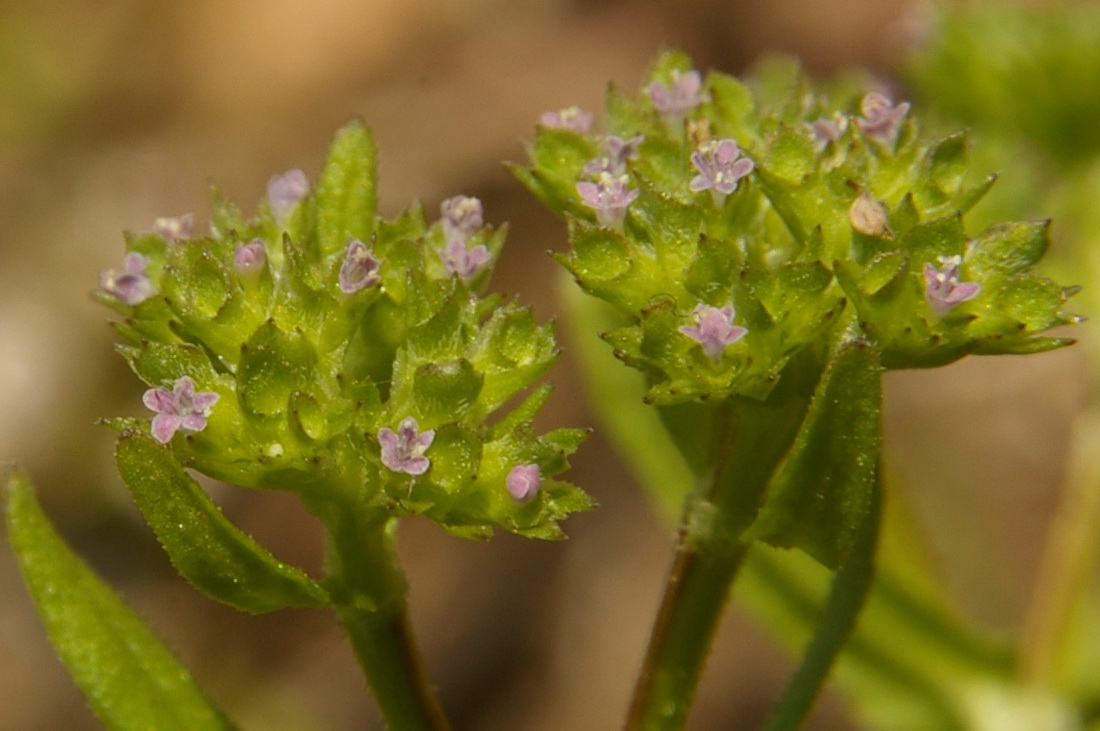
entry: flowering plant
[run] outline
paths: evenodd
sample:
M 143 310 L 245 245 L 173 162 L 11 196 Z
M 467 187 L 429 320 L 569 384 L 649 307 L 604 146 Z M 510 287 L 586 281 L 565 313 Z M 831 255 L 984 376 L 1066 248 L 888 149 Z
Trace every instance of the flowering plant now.
M 967 135 L 924 133 L 910 104 L 869 89 L 834 103 L 788 64 L 763 68 L 754 83 L 697 70 L 686 56 L 671 51 L 658 58 L 639 94 L 610 89 L 602 129 L 592 114 L 574 107 L 544 114 L 529 149 L 530 165 L 511 168 L 534 195 L 566 220 L 571 250 L 557 257 L 589 299 L 570 296 L 571 317 L 579 331 L 599 334 L 610 350 L 580 345 L 591 382 L 611 385 L 596 399 L 609 429 L 667 503 L 682 508 L 676 556 L 626 724 L 631 729 L 682 728 L 718 621 L 739 575 L 774 599 L 784 568 L 769 571 L 767 550 L 797 549 L 831 585 L 808 601 L 780 600 L 799 628 L 813 637 L 767 728 L 792 729 L 801 722 L 864 610 L 874 626 L 901 625 L 915 638 L 935 612 L 896 588 L 897 565 L 875 562 L 885 515 L 880 419 L 884 370 L 942 366 L 969 354 L 1030 354 L 1070 344 L 1047 330 L 1079 321 L 1062 309 L 1074 291 L 1032 270 L 1048 248 L 1048 222 L 1000 223 L 978 230 L 967 218 L 994 180 L 969 172 Z M 536 434 L 531 421 L 551 391 L 537 384 L 559 352 L 551 331 L 520 306 L 482 294 L 505 234 L 485 224 L 480 201 L 461 195 L 448 200 L 432 223 L 416 205 L 390 221 L 376 215 L 374 146 L 366 127 L 353 122 L 339 132 L 316 184 L 298 169 L 272 178 L 258 214 L 249 218 L 215 190 L 209 235 L 196 234 L 191 216 L 158 220 L 150 233 L 128 236 L 121 269 L 104 271 L 95 298 L 118 313 L 119 350 L 144 384 L 149 418 L 106 419 L 119 433 L 116 462 L 132 495 L 180 574 L 210 597 L 250 613 L 313 605 L 335 610 L 391 728 L 446 729 L 447 721 L 419 665 L 406 615 L 405 584 L 392 544 L 397 519 L 423 515 L 458 537 L 485 539 L 498 528 L 534 538 L 562 538 L 561 519 L 594 506 L 585 492 L 557 478 L 586 434 L 579 428 Z M 105 722 L 117 728 L 228 728 L 233 727 L 150 632 L 62 545 L 37 507 L 25 474 L 9 479 L 8 522 L 28 582 L 63 658 Z M 188 470 L 243 487 L 289 491 L 326 527 L 327 563 L 323 579 L 282 563 L 224 517 Z M 960 655 L 980 644 L 960 629 Z M 616 359 L 636 372 L 620 377 Z

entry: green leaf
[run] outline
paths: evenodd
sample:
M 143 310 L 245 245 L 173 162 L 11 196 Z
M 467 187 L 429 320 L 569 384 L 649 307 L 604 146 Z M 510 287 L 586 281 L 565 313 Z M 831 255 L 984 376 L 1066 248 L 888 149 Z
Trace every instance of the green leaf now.
M 201 488 L 182 468 L 168 449 L 139 433 L 131 431 L 120 436 L 116 452 L 116 461 L 122 477 L 147 521 L 179 573 L 197 588 L 212 598 L 247 612 L 260 613 L 291 606 L 323 606 L 329 601 L 326 592 L 301 571 L 277 560 L 264 548 L 230 522 Z
M 1025 272 L 1040 260 L 1049 246 L 1050 220 L 1038 222 L 1013 222 L 997 226 L 985 232 L 972 243 L 967 254 L 967 262 L 976 271 L 985 276 L 1010 276 Z
M 196 684 L 189 672 L 140 619 L 64 543 L 41 510 L 26 474 L 17 471 L 6 480 L 6 523 L 10 539 L 29 590 L 57 652 L 98 717 L 108 728 L 118 731 L 147 731 L 151 729 L 187 729 L 191 731 L 213 731 L 236 728 Z
M 318 183 L 316 196 L 313 200 L 313 227 L 318 257 L 324 257 L 347 246 L 349 239 L 357 238 L 367 243 L 374 228 L 377 205 L 376 190 L 376 150 L 370 130 L 358 119 L 343 127 L 336 135 Z
M 817 388 L 805 419 L 790 451 L 769 485 L 762 508 L 754 524 L 746 531 L 745 538 L 762 540 L 776 547 L 799 547 L 829 568 L 838 568 L 852 550 L 859 528 L 870 506 L 879 455 L 882 371 L 874 345 L 849 333 L 838 345 Z

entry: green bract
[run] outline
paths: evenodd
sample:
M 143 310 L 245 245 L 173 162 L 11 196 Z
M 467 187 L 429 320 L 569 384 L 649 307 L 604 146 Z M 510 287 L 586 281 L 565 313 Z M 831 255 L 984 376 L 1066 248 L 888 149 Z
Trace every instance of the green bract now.
M 703 76 L 695 100 L 678 116 L 669 113 L 659 87 L 690 92 L 691 61 L 680 53 L 667 53 L 656 62 L 644 93 L 632 96 L 612 87 L 608 95 L 605 132 L 542 126 L 530 148 L 531 167 L 514 171 L 542 201 L 568 219 L 572 249 L 559 258 L 586 291 L 619 307 L 631 321 L 605 335 L 621 359 L 645 372 L 649 380 L 649 401 L 666 403 L 741 395 L 766 398 L 794 354 L 807 347 L 824 348 L 839 324 L 854 320 L 887 369 L 942 365 L 971 353 L 1028 353 L 1059 347 L 1070 341 L 1035 335 L 1077 319 L 1061 311 L 1072 291 L 1030 270 L 1047 248 L 1047 223 L 1010 223 L 981 232 L 968 231 L 964 217 L 994 182 L 989 178 L 971 180 L 967 173 L 967 140 L 964 134 L 926 140 L 908 108 L 874 93 L 838 107 L 813 91 L 793 66 L 772 65 L 754 89 L 717 71 Z M 698 307 L 734 309 L 731 325 L 748 331 L 724 346 L 691 334 Z M 753 161 L 748 175 L 727 164 L 725 178 L 708 171 L 707 157 L 722 143 Z M 581 186 L 603 180 L 601 190 L 625 205 L 625 211 L 601 211 Z M 620 188 L 613 188 L 599 164 L 624 140 L 635 145 L 611 172 Z M 708 358 L 707 344 L 720 355 Z
M 352 122 L 338 133 L 317 185 L 285 201 L 273 189 L 257 217 L 247 218 L 215 190 L 211 235 L 176 238 L 155 233 L 128 236 L 127 275 L 107 274 L 97 298 L 125 316 L 116 326 L 126 343 L 119 348 L 139 377 L 168 400 L 175 382 L 189 376 L 197 393 L 218 395 L 199 429 L 171 422 L 164 437 L 180 464 L 237 485 L 297 491 L 311 505 L 334 502 L 381 515 L 424 514 L 455 534 L 486 538 L 495 526 L 539 538 L 560 538 L 558 519 L 591 506 L 589 498 L 570 484 L 555 479 L 584 436 L 583 430 L 561 429 L 536 435 L 531 420 L 550 392 L 539 388 L 502 417 L 497 411 L 545 373 L 558 353 L 550 327 L 535 322 L 529 309 L 477 295 L 489 276 L 489 265 L 502 246 L 504 231 L 481 225 L 479 201 L 463 198 L 474 223 L 428 222 L 418 206 L 389 221 L 376 214 L 374 144 L 366 127 Z M 426 434 L 428 470 L 417 470 L 394 458 L 385 464 L 380 434 L 397 432 L 407 418 Z M 527 502 L 513 498 L 505 484 L 512 468 L 535 464 L 541 476 L 537 497 Z

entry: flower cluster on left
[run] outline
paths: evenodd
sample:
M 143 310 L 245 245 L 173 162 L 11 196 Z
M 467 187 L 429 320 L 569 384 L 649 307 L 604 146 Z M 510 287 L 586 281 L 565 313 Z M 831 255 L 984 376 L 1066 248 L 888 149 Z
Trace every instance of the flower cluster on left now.
M 338 133 L 319 179 L 313 185 L 299 169 L 273 177 L 257 214 L 249 218 L 214 189 L 210 233 L 198 233 L 191 216 L 156 220 L 152 232 L 128 235 L 121 269 L 104 271 L 94 297 L 123 316 L 114 326 L 125 343 L 118 348 L 148 388 L 143 398 L 152 420 L 118 419 L 109 422 L 122 431 L 147 433 L 184 466 L 236 485 L 295 491 L 310 507 L 334 503 L 389 517 L 422 513 L 457 535 L 486 538 L 497 527 L 537 538 L 560 538 L 559 519 L 592 506 L 588 496 L 557 478 L 583 437 L 583 429 L 559 429 L 538 436 L 531 418 L 549 396 L 549 386 L 532 387 L 551 365 L 558 352 L 550 327 L 537 324 L 529 310 L 495 296 L 480 297 L 503 243 L 504 231 L 485 225 L 480 200 L 460 195 L 443 202 L 438 220 L 430 221 L 417 205 L 389 221 L 376 214 L 375 148 L 367 127 L 353 122 Z M 527 389 L 531 392 L 507 413 L 497 413 Z

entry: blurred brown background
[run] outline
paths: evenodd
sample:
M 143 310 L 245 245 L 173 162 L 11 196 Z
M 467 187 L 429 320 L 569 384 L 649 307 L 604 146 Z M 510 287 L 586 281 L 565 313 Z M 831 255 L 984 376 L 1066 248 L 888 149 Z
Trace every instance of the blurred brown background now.
M 73 544 L 164 635 L 211 693 L 248 729 L 345 731 L 380 727 L 349 651 L 328 615 L 301 610 L 248 618 L 205 599 L 176 578 L 114 475 L 111 432 L 92 423 L 100 415 L 139 414 L 141 386 L 113 352 L 108 313 L 87 298 L 99 270 L 119 264 L 122 230 L 147 230 L 155 217 L 192 211 L 205 227 L 207 181 L 214 180 L 246 207 L 262 197 L 268 175 L 298 165 L 314 178 L 332 132 L 352 115 L 372 125 L 381 151 L 381 202 L 388 216 L 418 197 L 433 212 L 442 199 L 459 193 L 480 196 L 489 222 L 510 221 L 511 234 L 492 286 L 533 303 L 541 319 L 555 315 L 556 266 L 543 252 L 564 246 L 564 230 L 502 169 L 501 160 L 519 160 L 539 112 L 574 104 L 598 110 L 608 79 L 633 88 L 658 49 L 681 46 L 703 67 L 738 73 L 763 51 L 794 52 L 816 74 L 865 63 L 884 74 L 901 51 L 914 4 L 879 0 L 568 2 L 564 0 L 317 0 L 194 0 L 188 3 L 95 0 L 0 2 L 0 461 L 17 461 L 31 470 L 47 509 Z M 601 731 L 619 725 L 661 588 L 673 532 L 650 512 L 624 469 L 597 435 L 577 454 L 571 479 L 589 490 L 603 506 L 565 524 L 573 540 L 548 546 L 501 535 L 486 545 L 457 541 L 424 522 L 408 521 L 399 540 L 411 581 L 414 616 L 433 677 L 459 730 Z M 1061 478 L 1065 430 L 1082 397 L 1080 354 L 1070 350 L 1027 359 L 970 359 L 941 373 L 902 373 L 888 379 L 887 428 L 891 452 L 963 610 L 1007 631 L 1017 625 Z M 5 544 L 0 550 L 0 730 L 99 728 L 49 648 Z M 789 669 L 788 660 L 734 610 L 717 645 L 690 727 L 699 730 L 757 728 Z M 211 486 L 227 513 L 284 559 L 317 571 L 321 560 L 317 530 L 288 497 Z M 543 426 L 591 425 L 568 355 L 552 373 L 559 387 Z M 817 730 L 853 728 L 839 696 L 827 695 L 809 726 Z

